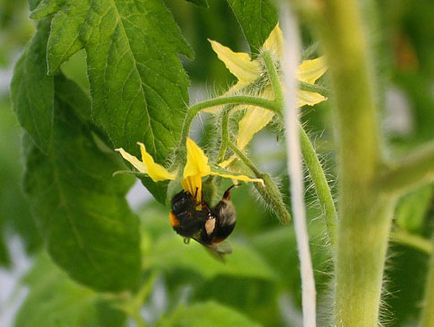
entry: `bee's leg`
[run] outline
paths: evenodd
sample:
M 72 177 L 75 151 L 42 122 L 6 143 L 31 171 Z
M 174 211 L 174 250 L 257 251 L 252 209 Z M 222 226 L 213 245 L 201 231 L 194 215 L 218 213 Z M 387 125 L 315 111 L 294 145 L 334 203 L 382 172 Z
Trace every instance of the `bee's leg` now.
M 231 198 L 231 194 L 230 192 L 232 188 L 239 186 L 240 185 L 236 185 L 234 184 L 228 188 L 225 192 L 223 196 L 223 199 L 228 200 L 232 199 Z

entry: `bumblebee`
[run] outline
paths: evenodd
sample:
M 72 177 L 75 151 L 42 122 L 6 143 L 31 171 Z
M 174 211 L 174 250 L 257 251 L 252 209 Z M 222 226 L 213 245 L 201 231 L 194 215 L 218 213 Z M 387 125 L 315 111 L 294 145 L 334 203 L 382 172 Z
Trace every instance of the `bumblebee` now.
M 231 200 L 231 189 L 235 186 L 232 186 L 226 190 L 221 200 L 216 206 L 212 208 L 204 201 L 198 204 L 196 197 L 187 192 L 182 191 L 174 196 L 171 203 L 172 209 L 169 214 L 169 220 L 172 227 L 176 232 L 187 240 L 191 238 L 208 248 L 214 254 L 221 259 L 226 254 L 231 253 L 231 249 L 223 242 L 233 231 L 236 223 L 236 212 Z

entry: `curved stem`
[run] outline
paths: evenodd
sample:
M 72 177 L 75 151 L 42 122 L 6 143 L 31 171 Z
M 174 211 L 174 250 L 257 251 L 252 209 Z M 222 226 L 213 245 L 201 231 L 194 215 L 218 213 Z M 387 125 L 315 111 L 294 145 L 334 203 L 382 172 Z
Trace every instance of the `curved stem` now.
M 226 152 L 228 146 L 229 134 L 229 110 L 225 110 L 222 114 L 221 133 L 221 142 L 219 151 L 218 156 L 218 163 L 222 162 L 224 160 Z
M 300 90 L 301 90 L 318 93 L 326 97 L 330 96 L 329 95 L 329 91 L 325 88 L 321 86 L 314 84 L 307 83 L 302 81 L 299 81 L 299 86 Z
M 253 162 L 233 143 L 229 140 L 228 141 L 228 146 L 249 169 L 254 173 L 256 177 L 261 178 L 262 178 L 263 174 L 264 173 L 260 172 Z
M 233 104 L 246 105 L 252 105 L 268 109 L 275 112 L 279 112 L 280 108 L 275 102 L 265 99 L 253 96 L 237 95 L 234 96 L 220 97 L 204 101 L 191 106 L 187 112 L 184 121 L 181 134 L 181 144 L 185 144 L 188 135 L 190 130 L 191 124 L 195 116 L 201 111 L 205 109 L 223 105 Z
M 270 53 L 266 51 L 262 53 L 262 56 L 269 76 L 270 82 L 274 92 L 275 101 L 279 108 L 280 114 L 282 111 L 284 97 L 279 74 L 275 66 L 272 58 Z
M 334 247 L 336 243 L 336 230 L 337 214 L 332 194 L 323 169 L 313 146 L 307 134 L 300 125 L 300 138 L 302 154 L 311 179 L 314 185 L 317 196 L 325 215 L 325 219 L 329 240 L 332 246 Z
M 302 126 L 299 124 L 300 134 L 300 140 L 303 157 L 305 163 L 312 181 L 315 187 L 316 193 L 321 205 L 324 210 L 328 236 L 331 244 L 334 246 L 336 242 L 336 227 L 337 215 L 333 197 L 324 172 L 315 150 L 308 136 Z M 283 102 L 283 93 L 277 69 L 276 68 L 269 53 L 264 51 L 263 57 L 277 101 L 277 97 L 282 97 Z M 309 89 L 305 90 L 321 93 L 322 95 L 326 94 L 321 87 L 320 87 L 306 83 L 300 85 L 302 90 L 304 85 L 309 85 Z
M 270 176 L 259 171 L 259 170 L 251 160 L 234 144 L 228 139 L 228 146 L 249 169 L 254 173 L 257 178 L 261 178 L 264 182 L 264 186 L 258 183 L 255 183 L 255 187 L 267 204 L 269 204 L 272 209 L 282 223 L 287 224 L 291 220 L 291 216 L 287 209 L 285 204 L 283 201 L 281 193 L 279 189 Z

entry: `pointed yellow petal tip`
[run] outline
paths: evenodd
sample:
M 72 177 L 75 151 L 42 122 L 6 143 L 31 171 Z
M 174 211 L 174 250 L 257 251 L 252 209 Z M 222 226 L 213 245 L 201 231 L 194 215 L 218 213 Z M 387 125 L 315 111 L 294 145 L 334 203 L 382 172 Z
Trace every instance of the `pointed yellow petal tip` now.
M 266 126 L 271 122 L 275 114 L 272 111 L 257 107 L 249 107 L 246 113 L 243 117 L 239 122 L 239 129 L 236 142 L 238 147 L 242 150 L 249 144 L 255 134 L 262 130 Z
M 119 152 L 123 158 L 131 164 L 141 173 L 147 173 L 147 170 L 145 165 L 139 160 L 134 156 L 125 151 L 123 148 L 118 148 L 114 150 L 118 152 Z
M 186 164 L 184 168 L 182 185 L 184 190 L 185 190 L 195 197 L 199 204 L 201 202 L 202 194 L 202 177 L 209 175 L 211 170 L 208 164 L 208 159 L 204 152 L 192 139 L 188 137 L 186 141 L 187 157 Z
M 264 182 L 262 179 L 258 178 L 253 178 L 243 175 L 235 175 L 217 172 L 215 171 L 214 171 L 209 174 L 211 175 L 219 176 L 221 177 L 236 180 L 246 182 L 255 182 L 259 183 L 263 186 L 265 186 Z
M 220 167 L 225 169 L 226 168 L 234 161 L 238 158 L 234 155 L 232 155 L 229 159 L 222 161 L 224 162 L 219 163 L 219 165 Z
M 299 66 L 297 72 L 297 78 L 301 81 L 308 83 L 313 84 L 327 71 L 327 67 L 325 59 L 323 56 L 317 58 L 309 60 L 304 60 Z
M 327 97 L 324 96 L 318 93 L 301 90 L 299 90 L 297 95 L 298 101 L 297 106 L 301 108 L 301 107 L 305 105 L 312 106 L 327 100 Z
M 269 36 L 266 40 L 263 45 L 263 49 L 274 53 L 280 58 L 283 54 L 283 35 L 281 30 L 279 26 L 279 24 L 277 24 L 271 32 Z
M 206 176 L 209 174 L 210 170 L 208 163 L 208 159 L 204 152 L 191 138 L 187 138 L 186 144 L 187 150 L 187 160 L 186 165 L 184 169 L 184 175 L 183 173 L 184 178 L 195 175 Z
M 220 60 L 224 63 L 226 67 L 240 82 L 244 83 L 249 84 L 255 81 L 259 76 L 261 71 L 261 67 L 259 62 L 255 60 L 251 60 L 251 58 L 249 54 L 241 52 L 235 52 L 219 43 L 210 39 L 209 41 L 213 50 L 217 55 Z
M 167 170 L 161 165 L 155 162 L 151 155 L 147 152 L 144 144 L 139 142 L 137 143 L 140 147 L 143 164 L 145 165 L 147 169 L 147 173 L 151 179 L 155 182 L 163 181 L 168 180 L 174 180 L 175 178 L 175 174 L 170 172 Z

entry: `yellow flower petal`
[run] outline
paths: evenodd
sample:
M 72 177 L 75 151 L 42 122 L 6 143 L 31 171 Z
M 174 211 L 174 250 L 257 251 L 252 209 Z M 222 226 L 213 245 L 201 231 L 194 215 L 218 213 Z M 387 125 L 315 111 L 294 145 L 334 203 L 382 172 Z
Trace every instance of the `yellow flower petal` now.
M 301 90 L 298 91 L 297 100 L 297 107 L 301 107 L 305 105 L 313 106 L 314 105 L 324 101 L 328 99 L 322 95 L 318 93 Z
M 264 183 L 262 179 L 256 178 L 251 178 L 247 176 L 243 175 L 235 175 L 216 172 L 214 172 L 214 171 L 209 174 L 212 175 L 219 176 L 225 178 L 247 182 L 258 182 L 264 185 Z
M 258 107 L 252 106 L 245 106 L 246 112 L 242 119 L 239 122 L 239 126 L 237 138 L 236 143 L 239 149 L 242 150 L 249 144 L 255 134 L 257 133 L 270 123 L 273 118 L 274 114 L 272 111 Z M 260 95 L 263 98 L 270 99 L 274 99 L 274 94 L 271 87 L 266 87 Z M 238 158 L 234 155 L 228 159 L 220 163 L 219 166 L 225 168 Z
M 147 152 L 145 147 L 143 143 L 137 142 L 140 147 L 142 158 L 142 160 L 147 169 L 147 173 L 151 179 L 155 182 L 157 182 L 167 180 L 173 180 L 175 179 L 175 175 L 166 170 L 164 167 L 159 164 L 155 163 L 155 162 L 151 155 Z
M 242 119 L 239 122 L 239 127 L 237 139 L 237 145 L 242 151 L 252 139 L 254 135 L 264 128 L 272 119 L 274 115 L 272 111 L 258 107 L 251 106 L 247 106 L 246 112 Z M 260 95 L 263 98 L 270 99 L 274 99 L 274 94 L 271 87 L 266 87 Z
M 270 123 L 274 116 L 274 112 L 264 109 L 256 107 L 248 107 L 246 113 L 240 121 L 239 124 L 239 129 L 237 139 L 237 145 L 242 151 L 252 139 L 254 135 L 264 128 L 264 127 Z
M 312 60 L 304 60 L 299 66 L 297 72 L 297 77 L 300 81 L 308 83 L 313 84 L 327 71 L 327 68 L 324 57 L 320 57 Z
M 237 52 L 233 52 L 230 48 L 226 47 L 215 41 L 209 40 L 211 44 L 212 48 L 217 55 L 219 59 L 223 62 L 229 71 L 242 83 L 249 84 L 255 81 L 259 76 L 261 71 L 261 67 L 259 62 L 251 59 L 247 53 Z
M 256 107 L 248 106 L 246 113 L 240 121 L 239 124 L 239 129 L 237 139 L 237 146 L 241 151 L 249 144 L 252 139 L 254 135 L 264 128 L 273 118 L 274 114 L 272 111 Z M 228 159 L 224 161 L 219 164 L 220 167 L 225 168 L 238 158 L 234 155 Z
M 236 155 L 232 155 L 231 157 L 224 161 L 220 163 L 219 162 L 219 166 L 223 168 L 227 168 L 233 161 L 237 159 L 237 156 Z
M 282 32 L 279 26 L 279 24 L 277 24 L 272 31 L 266 41 L 265 41 L 263 45 L 263 49 L 275 53 L 279 58 L 282 56 L 283 52 L 282 47 L 283 49 L 283 37 Z
M 187 152 L 187 159 L 186 164 L 184 168 L 182 185 L 184 189 L 194 196 L 195 195 L 198 202 L 200 202 L 202 197 L 202 177 L 210 175 L 211 169 L 208 163 L 208 159 L 203 151 L 191 138 L 187 138 L 186 144 Z
M 202 176 L 198 175 L 193 175 L 195 176 L 191 176 L 184 178 L 181 184 L 184 190 L 191 194 L 194 198 L 195 195 L 197 203 L 200 203 L 202 200 Z
M 139 160 L 134 156 L 125 151 L 123 148 L 117 148 L 119 149 L 115 149 L 115 151 L 119 152 L 124 159 L 130 163 L 141 173 L 147 173 L 147 171 L 146 167 L 143 162 L 142 162 Z
M 186 144 L 187 150 L 187 160 L 183 175 L 184 178 L 197 175 L 203 176 L 207 176 L 211 170 L 208 164 L 208 159 L 203 151 L 191 138 L 187 138 Z

